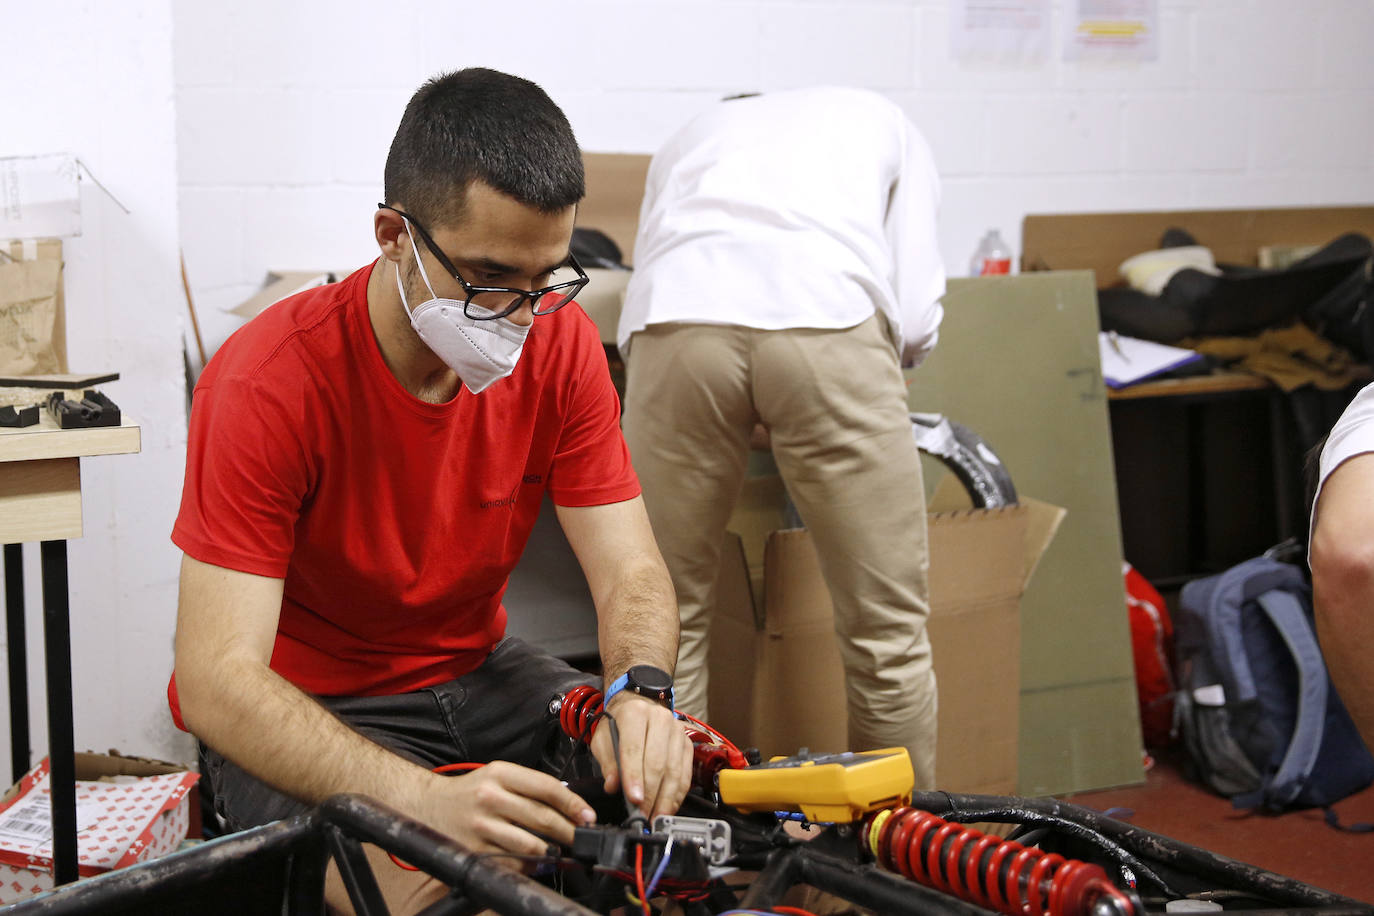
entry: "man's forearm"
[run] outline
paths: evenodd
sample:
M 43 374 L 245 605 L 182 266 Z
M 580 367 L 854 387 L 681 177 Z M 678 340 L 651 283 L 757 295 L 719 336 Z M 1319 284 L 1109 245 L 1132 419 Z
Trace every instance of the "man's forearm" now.
M 657 557 L 646 557 L 627 570 L 598 611 L 600 646 L 604 678 L 608 684 L 634 664 L 650 664 L 672 673 L 676 663 L 679 627 L 674 590 L 666 569 Z
M 434 778 L 428 772 L 360 735 L 308 696 L 265 666 L 246 659 L 221 664 L 209 677 L 177 676 L 183 714 L 188 726 L 201 740 L 261 781 L 311 806 L 341 792 L 356 792 L 381 800 L 414 817 L 423 812 L 427 783 Z

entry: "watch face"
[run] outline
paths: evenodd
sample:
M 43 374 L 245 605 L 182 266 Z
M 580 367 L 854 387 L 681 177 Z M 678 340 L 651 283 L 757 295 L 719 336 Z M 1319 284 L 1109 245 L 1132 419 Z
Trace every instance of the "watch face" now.
M 673 685 L 671 676 L 664 671 L 656 667 L 647 665 L 638 665 L 630 668 L 627 673 L 631 683 L 642 690 L 647 690 L 655 692 L 665 692 L 671 689 Z

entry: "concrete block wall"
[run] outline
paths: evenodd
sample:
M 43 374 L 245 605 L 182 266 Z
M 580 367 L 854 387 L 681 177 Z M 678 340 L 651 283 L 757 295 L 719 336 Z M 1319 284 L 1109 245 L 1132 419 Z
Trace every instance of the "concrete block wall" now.
M 374 256 L 367 214 L 378 196 L 387 144 L 409 93 L 435 71 L 471 65 L 493 66 L 534 79 L 564 108 L 588 152 L 651 152 L 682 122 L 727 92 L 829 83 L 872 87 L 899 102 L 932 143 L 945 186 L 940 245 L 951 273 L 962 273 L 982 232 L 995 225 L 1018 250 L 1021 219 L 1029 213 L 1168 208 L 1351 204 L 1374 202 L 1374 0 L 1160 0 L 1158 60 L 1138 63 L 1067 62 L 1060 53 L 1071 0 L 1054 0 L 1053 47 L 1043 59 L 1026 63 L 967 62 L 952 55 L 947 0 L 516 0 L 502 3 L 399 1 L 384 9 L 360 2 L 250 0 L 228 9 L 186 0 L 174 0 L 183 236 L 194 289 L 211 337 L 220 338 L 238 324 L 221 313 L 253 292 L 271 267 L 349 267 Z
M 186 306 L 179 278 L 172 19 L 171 0 L 134 0 L 116 5 L 60 0 L 40 4 L 0 1 L 5 48 L 0 57 L 0 82 L 15 89 L 0 93 L 0 155 L 75 153 L 129 212 L 86 179 L 81 184 L 82 235 L 64 241 L 64 272 L 69 366 L 76 372 L 118 370 L 121 379 L 100 387 L 142 428 L 141 453 L 82 460 L 84 537 L 68 542 L 76 747 L 193 761 L 190 738 L 175 730 L 166 711 L 165 693 L 171 662 L 180 554 L 167 538 L 179 500 L 186 439 L 186 403 L 182 351 Z M 23 551 L 33 760 L 47 754 L 43 681 L 43 624 L 38 544 L 28 544 Z M 0 725 L 0 785 L 9 783 L 9 729 Z
M 110 393 L 143 425 L 143 454 L 87 461 L 86 533 L 71 549 L 78 745 L 189 760 L 189 745 L 168 724 L 161 693 L 170 665 L 178 554 L 167 539 L 177 504 L 185 441 L 181 355 L 185 310 L 177 272 L 177 249 L 183 248 L 207 342 L 212 350 L 238 323 L 224 311 L 256 290 L 271 267 L 352 268 L 373 257 L 369 214 L 378 197 L 386 148 L 407 97 L 429 74 L 466 65 L 489 65 L 534 78 L 565 108 L 588 151 L 651 152 L 678 125 L 726 92 L 828 83 L 868 86 L 897 100 L 930 138 L 945 184 L 940 245 L 952 273 L 961 273 L 982 231 L 996 225 L 1015 246 L 1026 213 L 1161 208 L 1350 204 L 1374 202 L 1374 54 L 1374 0 L 1160 0 L 1160 59 L 1140 64 L 1068 63 L 1059 54 L 1066 0 L 1055 0 L 1056 38 L 1046 59 L 1022 65 L 962 62 L 951 55 L 946 0 L 397 0 L 384 6 L 352 0 L 212 4 L 187 0 L 138 0 L 123 4 L 0 2 L 0 18 L 11 38 L 0 71 L 11 91 L 0 95 L 0 156 L 73 150 L 132 211 L 128 216 L 89 183 L 83 189 L 84 234 L 66 247 L 71 365 L 124 372 Z M 33 678 L 41 676 L 37 550 L 27 561 Z M 34 690 L 35 750 L 43 753 L 41 691 Z

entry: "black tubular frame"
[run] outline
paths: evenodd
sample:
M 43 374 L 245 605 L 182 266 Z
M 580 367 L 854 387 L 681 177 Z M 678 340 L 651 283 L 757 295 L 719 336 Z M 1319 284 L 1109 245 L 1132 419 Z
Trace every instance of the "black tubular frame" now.
M 450 895 L 427 908 L 420 916 L 467 916 L 487 909 L 507 916 L 597 916 L 596 912 L 517 872 L 500 866 L 498 857 L 474 854 L 440 833 L 366 797 L 341 794 L 305 815 L 224 837 L 186 851 L 75 884 L 3 909 L 6 916 L 106 916 L 153 912 L 175 916 L 208 913 L 237 916 L 242 905 L 216 885 L 231 884 L 255 866 L 266 876 L 274 910 L 299 916 L 324 916 L 323 886 L 327 863 L 335 862 L 358 916 L 390 916 L 361 844 L 373 844 L 452 888 Z M 1316 914 L 1342 916 L 1374 913 L 1374 907 L 1126 824 L 1086 808 L 1054 800 L 932 792 L 915 794 L 912 805 L 954 822 L 986 821 L 1078 827 L 1065 835 L 1127 850 L 1144 862 L 1191 877 L 1227 896 L 1255 897 L 1260 909 L 1242 909 L 1245 916 Z M 925 914 L 980 916 L 988 911 L 857 860 L 857 825 L 834 825 L 809 843 L 783 839 L 768 856 L 754 858 L 758 871 L 738 906 L 744 909 L 770 909 L 795 885 L 807 885 L 875 912 L 897 916 Z

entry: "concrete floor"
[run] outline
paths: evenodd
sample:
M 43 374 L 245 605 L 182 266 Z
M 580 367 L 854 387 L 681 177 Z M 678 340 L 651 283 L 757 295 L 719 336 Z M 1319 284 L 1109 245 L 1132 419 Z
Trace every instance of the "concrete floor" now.
M 1166 753 L 1157 758 L 1143 786 L 1075 794 L 1065 800 L 1101 811 L 1117 807 L 1130 809 L 1133 813 L 1116 815 L 1143 828 L 1213 851 L 1354 899 L 1374 902 L 1374 833 L 1358 834 L 1335 830 L 1325 823 L 1321 809 L 1292 812 L 1274 816 L 1236 811 L 1228 801 L 1185 779 L 1176 760 Z M 1334 805 L 1342 824 L 1374 823 L 1374 786 Z

